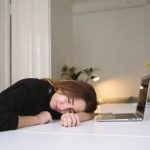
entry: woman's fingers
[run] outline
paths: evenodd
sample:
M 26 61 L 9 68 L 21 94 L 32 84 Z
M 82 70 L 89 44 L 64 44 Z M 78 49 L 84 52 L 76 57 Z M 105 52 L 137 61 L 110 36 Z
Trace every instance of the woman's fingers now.
M 76 114 L 72 113 L 65 113 L 67 114 L 63 114 L 61 117 L 61 122 L 60 122 L 62 126 L 69 127 L 73 127 L 79 125 L 80 121 L 79 122 L 79 118 Z
M 79 125 L 80 124 L 80 120 L 78 115 L 76 113 L 75 115 L 76 121 L 76 125 Z

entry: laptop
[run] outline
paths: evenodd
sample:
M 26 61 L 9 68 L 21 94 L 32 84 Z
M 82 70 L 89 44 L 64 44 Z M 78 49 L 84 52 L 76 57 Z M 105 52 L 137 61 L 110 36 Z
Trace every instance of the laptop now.
M 136 112 L 134 113 L 123 113 L 119 114 L 107 113 L 100 113 L 96 115 L 95 120 L 98 121 L 104 122 L 115 121 L 142 121 L 144 116 L 145 106 L 146 108 L 146 102 L 148 98 L 148 96 L 150 93 L 150 88 L 149 84 L 150 80 L 150 75 L 148 75 L 144 77 L 141 80 L 141 82 L 139 94 L 137 105 Z

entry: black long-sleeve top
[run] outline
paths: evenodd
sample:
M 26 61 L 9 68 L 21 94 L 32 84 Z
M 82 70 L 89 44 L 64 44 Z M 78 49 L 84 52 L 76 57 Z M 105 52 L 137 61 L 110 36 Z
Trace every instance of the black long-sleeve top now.
M 49 104 L 52 96 L 55 92 L 53 86 L 51 85 L 46 81 L 38 79 L 32 78 L 27 78 L 29 79 L 24 79 L 17 82 L 2 92 L 0 94 L 0 131 L 11 130 L 16 129 L 18 125 L 18 116 L 23 116 L 36 115 L 42 111 L 49 111 L 51 114 L 53 119 L 59 119 L 61 115 L 61 114 L 51 109 Z

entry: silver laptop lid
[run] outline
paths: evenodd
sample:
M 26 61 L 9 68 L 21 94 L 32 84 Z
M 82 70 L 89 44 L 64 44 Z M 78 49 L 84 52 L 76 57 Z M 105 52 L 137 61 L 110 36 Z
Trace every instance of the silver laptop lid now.
M 143 119 L 145 109 L 146 101 L 147 101 L 149 88 L 150 86 L 149 85 L 150 79 L 150 75 L 148 75 L 144 77 L 141 79 L 141 84 L 139 94 L 138 100 L 136 113 L 139 114 Z

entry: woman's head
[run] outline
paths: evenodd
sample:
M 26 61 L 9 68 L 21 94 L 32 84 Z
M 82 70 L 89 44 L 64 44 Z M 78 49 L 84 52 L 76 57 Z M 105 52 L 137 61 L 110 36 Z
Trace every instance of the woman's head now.
M 96 97 L 96 93 L 93 87 L 87 83 L 83 81 L 75 80 L 67 80 L 63 81 L 52 81 L 54 87 L 56 91 L 56 93 L 52 98 L 52 100 L 57 98 L 59 98 L 60 95 L 63 100 L 68 99 L 68 101 L 72 101 L 69 103 L 75 103 L 73 104 L 80 108 L 80 110 L 82 110 L 81 106 L 84 106 L 84 110 L 82 111 L 89 112 L 94 112 L 96 108 L 97 104 Z

